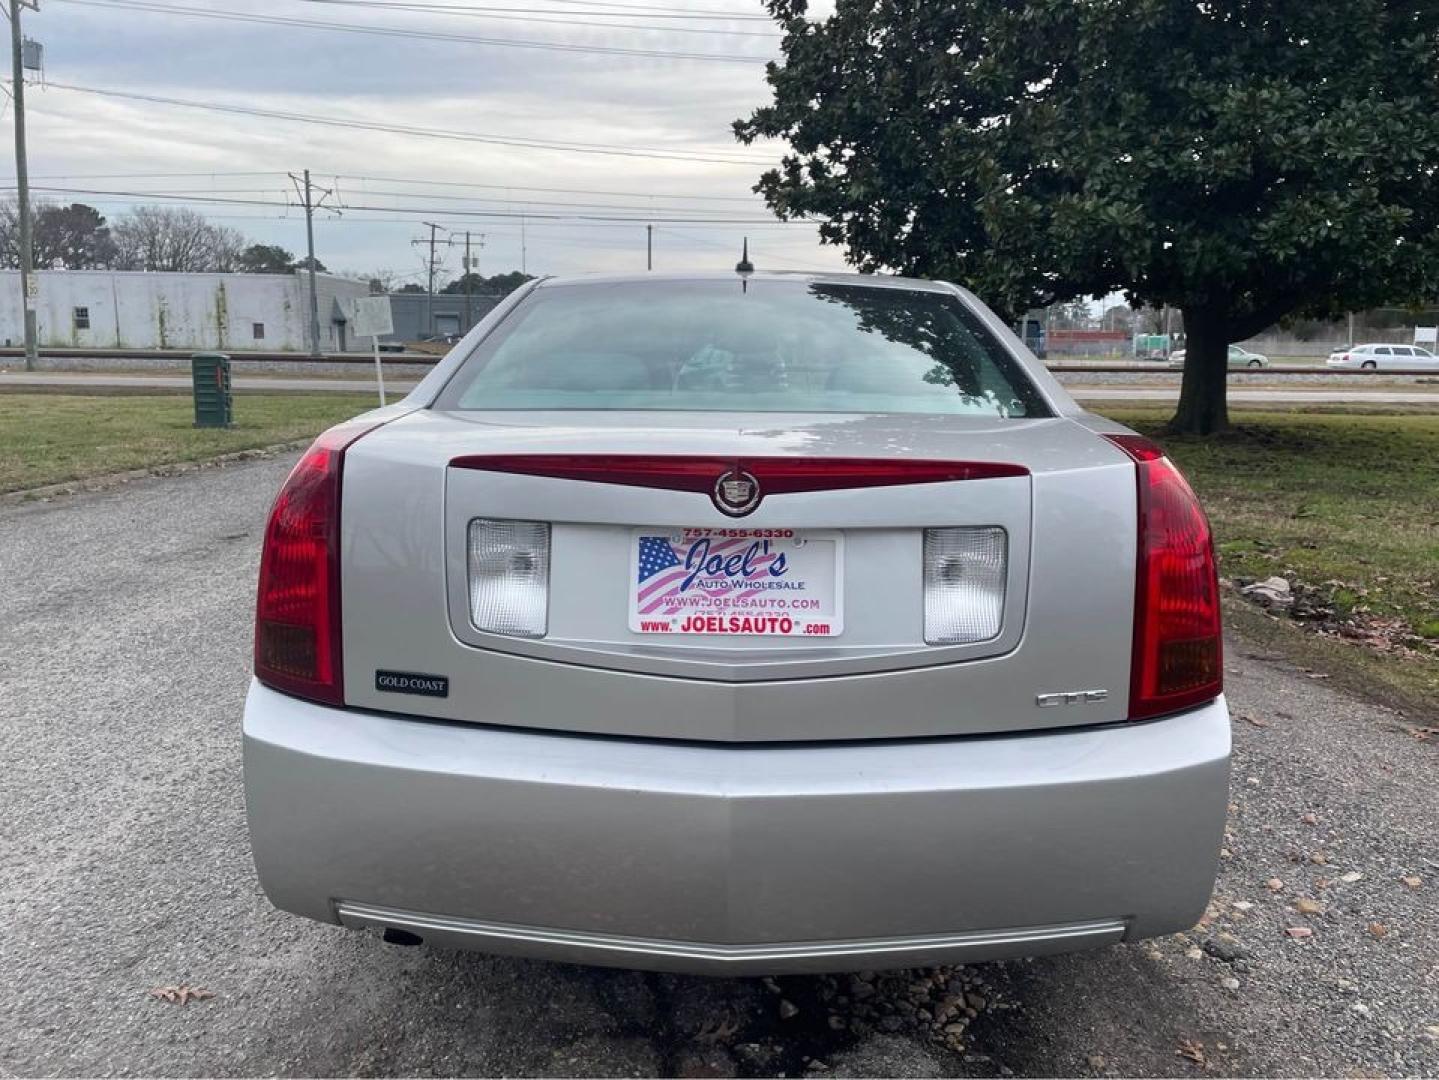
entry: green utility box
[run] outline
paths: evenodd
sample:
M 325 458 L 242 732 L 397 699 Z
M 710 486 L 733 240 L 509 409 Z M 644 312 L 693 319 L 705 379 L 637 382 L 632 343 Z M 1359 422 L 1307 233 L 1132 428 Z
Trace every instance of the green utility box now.
M 195 427 L 231 427 L 233 419 L 230 357 L 224 353 L 208 352 L 192 354 L 192 376 L 195 418 L 194 423 Z

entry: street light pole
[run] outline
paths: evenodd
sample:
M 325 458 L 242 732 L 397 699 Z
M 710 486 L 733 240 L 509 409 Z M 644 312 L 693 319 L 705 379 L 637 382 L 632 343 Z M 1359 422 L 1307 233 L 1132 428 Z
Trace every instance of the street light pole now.
M 25 124 L 24 92 L 23 37 L 21 26 L 21 0 L 8 0 L 12 42 L 12 84 L 14 115 L 17 203 L 19 222 L 19 253 L 25 352 L 25 371 L 34 371 L 38 357 L 35 306 L 38 290 L 33 262 L 32 225 L 30 212 Z

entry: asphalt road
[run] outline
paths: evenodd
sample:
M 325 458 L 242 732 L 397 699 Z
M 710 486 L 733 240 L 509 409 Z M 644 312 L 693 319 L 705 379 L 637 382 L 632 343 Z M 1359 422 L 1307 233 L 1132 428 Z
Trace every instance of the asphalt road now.
M 1311 382 L 1302 387 L 1230 387 L 1227 399 L 1233 403 L 1306 404 L 1322 403 L 1425 404 L 1439 406 L 1439 387 L 1430 390 L 1416 383 L 1413 389 L 1367 388 L 1349 378 L 1336 377 L 1332 384 L 1317 390 Z M 0 392 L 7 388 L 69 389 L 77 393 L 99 390 L 188 390 L 192 384 L 188 376 L 141 375 L 104 373 L 0 372 Z M 1172 385 L 1115 385 L 1110 382 L 1116 375 L 1091 375 L 1092 382 L 1085 382 L 1083 374 L 1066 376 L 1066 388 L 1078 401 L 1172 402 L 1179 396 L 1177 379 Z M 236 375 L 231 382 L 235 391 L 283 393 L 296 392 L 374 392 L 374 378 L 315 378 Z M 386 378 L 386 389 L 392 398 L 405 394 L 414 386 L 415 380 Z
M 710 980 L 617 972 L 387 946 L 376 938 L 299 920 L 270 909 L 252 875 L 243 816 L 237 723 L 246 684 L 253 582 L 263 513 L 290 460 L 272 458 L 0 510 L 0 932 L 0 1074 L 359 1074 L 788 1075 L 1439 1074 L 1439 795 L 1434 784 L 1439 740 L 1417 741 L 1395 714 L 1345 696 L 1289 665 L 1232 641 L 1228 669 L 1237 737 L 1231 830 L 1210 926 L 1181 936 L 1069 957 L 873 979 Z M 915 1007 L 936 987 L 956 991 L 973 1016 L 962 1053 L 937 1041 Z M 182 1006 L 151 998 L 151 988 L 184 983 L 214 992 L 214 998 Z M 1301 897 L 1323 910 L 1299 914 Z

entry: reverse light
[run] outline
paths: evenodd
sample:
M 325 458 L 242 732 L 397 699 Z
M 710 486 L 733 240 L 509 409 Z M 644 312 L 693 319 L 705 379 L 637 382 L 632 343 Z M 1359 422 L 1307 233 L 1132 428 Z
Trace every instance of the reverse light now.
M 273 504 L 264 535 L 257 599 L 254 654 L 254 674 L 266 686 L 329 705 L 344 703 L 339 573 L 340 501 L 344 453 L 349 446 L 379 424 L 348 421 L 320 435 L 289 474 Z
M 980 642 L 994 638 L 1000 632 L 1005 596 L 1007 561 L 1007 536 L 1004 528 L 994 527 L 926 528 L 923 541 L 924 635 L 928 644 L 959 644 Z
M 1138 434 L 1112 434 L 1104 436 L 1136 462 L 1138 482 L 1138 550 L 1129 719 L 1138 720 L 1170 713 L 1215 699 L 1223 690 L 1222 636 L 1217 571 L 1210 527 L 1203 510 L 1185 478 L 1157 445 Z
M 468 526 L 468 567 L 471 622 L 480 631 L 510 636 L 534 638 L 542 637 L 547 631 L 550 553 L 550 527 L 547 523 L 488 519 L 473 519 Z

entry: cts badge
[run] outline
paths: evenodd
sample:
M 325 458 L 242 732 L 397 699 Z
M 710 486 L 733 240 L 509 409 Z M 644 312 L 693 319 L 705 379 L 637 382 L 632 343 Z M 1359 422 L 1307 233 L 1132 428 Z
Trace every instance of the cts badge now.
M 375 690 L 384 692 L 409 694 L 443 698 L 448 697 L 448 677 L 421 673 L 381 670 L 377 670 L 375 676 Z
M 1055 707 L 1086 704 L 1103 701 L 1108 698 L 1108 691 L 1104 689 L 1095 689 L 1077 691 L 1046 693 L 1036 695 L 1036 705 L 1040 708 L 1051 708 Z

